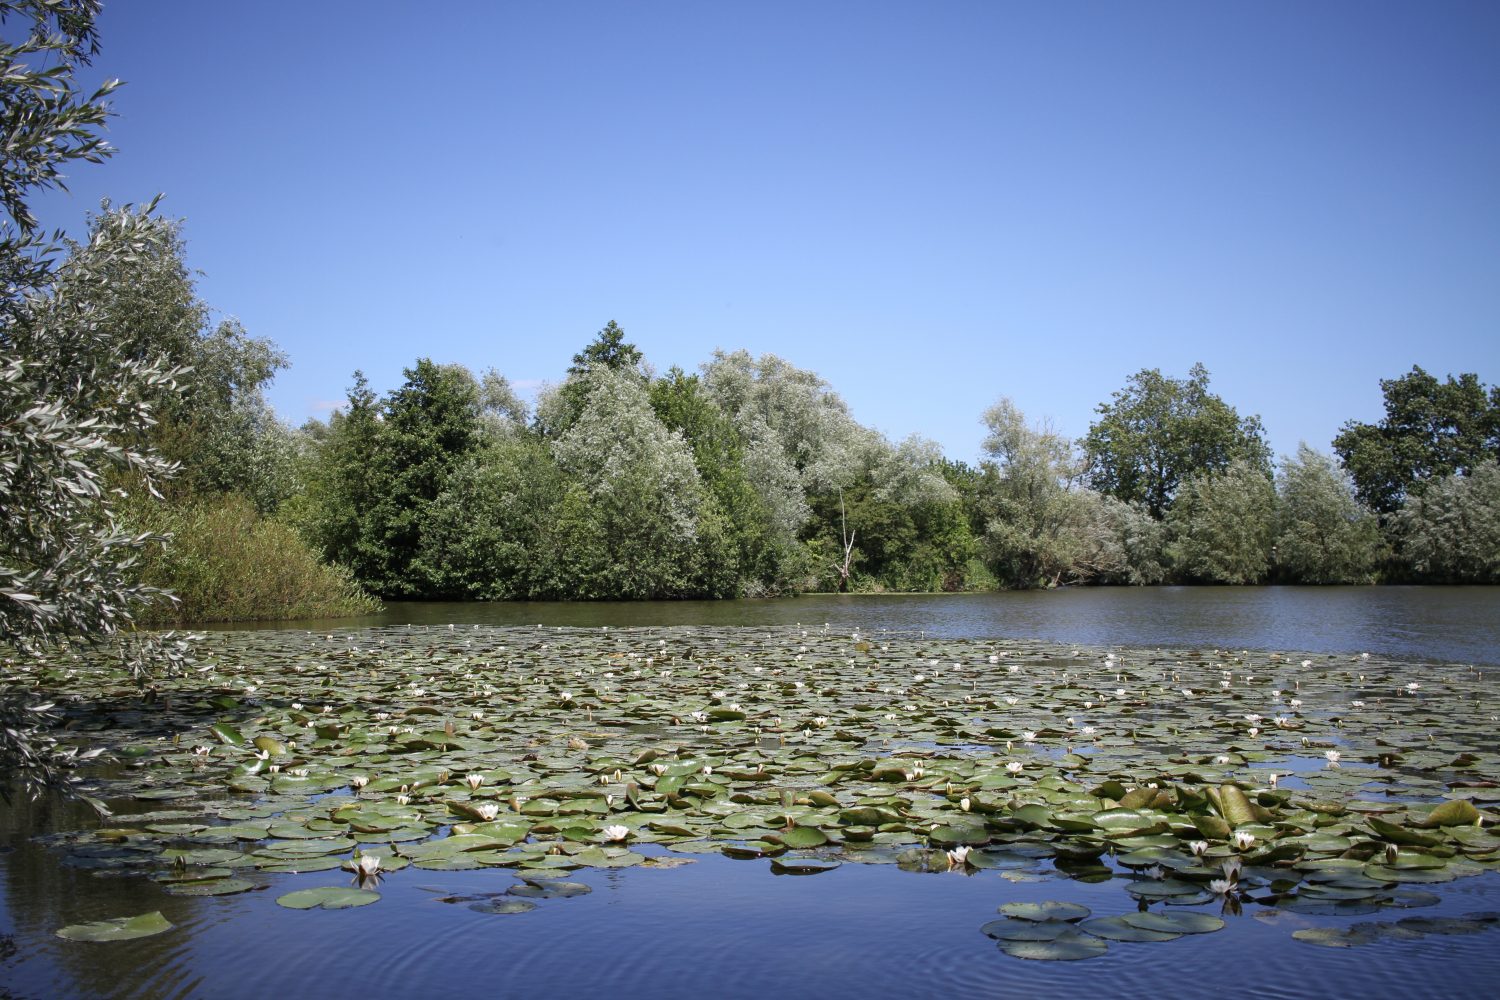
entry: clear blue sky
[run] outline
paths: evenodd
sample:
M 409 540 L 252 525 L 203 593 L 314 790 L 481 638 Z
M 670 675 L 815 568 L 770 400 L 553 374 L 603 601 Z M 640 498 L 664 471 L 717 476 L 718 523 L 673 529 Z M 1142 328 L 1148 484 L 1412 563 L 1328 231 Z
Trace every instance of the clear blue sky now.
M 861 420 L 897 439 L 915 432 L 938 440 L 953 459 L 978 457 L 983 409 L 1003 394 L 1072 435 L 1085 433 L 1096 406 L 1144 366 L 1182 377 L 1195 360 L 1209 366 L 1214 388 L 1243 413 L 1260 412 L 1278 453 L 1304 440 L 1324 450 L 1343 420 L 1380 417 L 1379 380 L 1420 366 L 1500 383 L 1500 3 L 1476 2 L 910 2 L 457 3 L 113 1 L 102 16 L 98 75 L 120 76 L 111 162 L 71 170 L 71 193 L 41 200 L 45 222 L 76 229 L 102 196 L 137 202 L 164 191 L 164 211 L 187 220 L 186 235 L 204 299 L 291 355 L 270 399 L 294 425 L 340 401 L 357 366 L 384 392 L 418 356 L 498 369 L 523 387 L 561 378 L 571 356 L 613 317 L 658 369 L 699 366 L 716 347 L 775 353 L 826 378 Z

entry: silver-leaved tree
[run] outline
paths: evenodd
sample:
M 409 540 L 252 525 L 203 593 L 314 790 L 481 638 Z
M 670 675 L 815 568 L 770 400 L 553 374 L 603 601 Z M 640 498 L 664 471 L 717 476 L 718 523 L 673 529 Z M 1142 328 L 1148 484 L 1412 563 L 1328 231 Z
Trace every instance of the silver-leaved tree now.
M 151 208 L 113 210 L 97 221 L 90 239 L 57 264 L 60 237 L 43 235 L 27 201 L 36 191 L 62 186 L 62 169 L 73 161 L 99 162 L 112 152 L 100 137 L 113 81 L 88 94 L 78 88 L 76 71 L 96 53 L 97 0 L 0 0 L 0 201 L 6 213 L 0 224 L 0 582 L 0 654 L 6 676 L 0 697 L 0 795 L 71 787 L 73 764 L 91 753 L 62 747 L 52 734 L 57 717 L 50 695 L 34 681 L 46 659 L 81 646 L 118 659 L 139 678 L 182 666 L 188 646 L 180 636 L 139 633 L 133 627 L 137 608 L 168 596 L 133 582 L 132 565 L 142 548 L 156 539 L 120 529 L 113 508 L 127 487 L 155 493 L 155 483 L 175 470 L 144 443 L 156 409 L 176 391 L 183 369 L 141 351 L 100 319 L 104 292 L 133 259 L 173 238 L 168 224 L 151 216 Z

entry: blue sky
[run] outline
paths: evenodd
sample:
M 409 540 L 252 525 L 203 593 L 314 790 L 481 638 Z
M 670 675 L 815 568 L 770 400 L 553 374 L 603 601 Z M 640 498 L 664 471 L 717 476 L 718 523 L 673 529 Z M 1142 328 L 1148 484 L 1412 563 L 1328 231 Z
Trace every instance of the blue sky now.
M 561 378 L 572 355 L 614 318 L 657 368 L 697 368 L 717 347 L 775 353 L 826 378 L 862 421 L 897 439 L 919 432 L 964 461 L 979 457 L 981 412 L 1001 395 L 1074 436 L 1086 432 L 1095 407 L 1146 366 L 1179 376 L 1202 360 L 1216 390 L 1243 413 L 1261 413 L 1274 449 L 1325 448 L 1345 419 L 1379 419 L 1379 379 L 1422 367 L 1500 380 L 1500 3 L 1449 2 L 647 3 L 115 2 L 106 3 L 95 75 L 119 76 L 111 162 L 72 169 L 69 193 L 38 200 L 45 223 L 77 229 L 102 196 L 136 202 L 164 192 L 163 211 L 182 218 L 202 297 L 291 355 L 269 397 L 289 422 L 326 414 L 361 367 L 379 391 L 395 387 L 417 356 L 498 369 L 523 388 Z

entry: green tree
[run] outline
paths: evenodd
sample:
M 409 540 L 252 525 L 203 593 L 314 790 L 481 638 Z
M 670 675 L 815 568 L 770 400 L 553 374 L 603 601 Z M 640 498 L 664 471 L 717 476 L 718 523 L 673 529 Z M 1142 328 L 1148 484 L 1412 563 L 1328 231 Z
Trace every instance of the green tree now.
M 1289 581 L 1314 584 L 1371 583 L 1384 550 L 1377 519 L 1355 499 L 1351 479 L 1332 458 L 1302 444 L 1295 458 L 1283 460 L 1278 476 L 1276 571 Z
M 1170 537 L 1167 552 L 1175 573 L 1181 578 L 1199 583 L 1252 584 L 1262 582 L 1268 573 L 1274 534 L 1276 497 L 1272 479 L 1259 464 L 1240 458 L 1223 470 L 1199 474 L 1185 481 L 1165 523 Z
M 1088 458 L 1092 486 L 1127 503 L 1143 503 L 1156 519 L 1166 515 L 1184 479 L 1226 469 L 1235 460 L 1245 460 L 1270 473 L 1270 454 L 1258 415 L 1241 418 L 1232 406 L 1209 390 L 1209 372 L 1200 364 L 1194 364 L 1186 381 L 1163 376 L 1159 369 L 1144 369 L 1131 377 L 1126 388 L 1115 393 L 1111 401 L 1097 406 L 1098 417 L 1081 443 Z
M 1411 372 L 1397 379 L 1381 380 L 1385 417 L 1377 424 L 1348 421 L 1332 444 L 1351 475 L 1360 501 L 1377 512 L 1388 514 L 1400 508 L 1409 494 L 1422 492 L 1428 482 L 1455 474 L 1466 474 L 1486 460 L 1500 459 L 1500 386 L 1485 387 L 1472 372 L 1440 382 L 1416 365 Z
M 379 498 L 372 475 L 379 454 L 381 429 L 379 402 L 362 371 L 354 371 L 354 383 L 347 393 L 348 406 L 334 412 L 326 426 L 314 423 L 302 435 L 312 446 L 301 458 L 299 478 L 304 487 L 282 513 L 327 561 L 347 567 L 360 582 L 372 579 L 384 568 L 384 547 L 376 543 L 369 516 Z
M 407 381 L 385 399 L 373 461 L 368 470 L 371 505 L 362 525 L 363 533 L 356 570 L 369 574 L 360 580 L 382 597 L 426 597 L 430 579 L 441 570 L 421 562 L 422 534 L 431 504 L 447 489 L 450 475 L 481 442 L 481 389 L 471 373 L 460 365 L 441 365 L 423 357 L 404 373 Z
M 1414 495 L 1394 518 L 1396 534 L 1400 542 L 1402 558 L 1418 578 L 1435 582 L 1500 584 L 1500 463 L 1485 459 L 1466 474 L 1452 474 L 1430 481 L 1421 495 Z
M 614 320 L 610 320 L 597 334 L 595 340 L 574 356 L 568 372 L 572 375 L 583 375 L 599 368 L 606 368 L 612 371 L 640 374 L 644 359 L 641 351 L 634 344 L 624 341 L 624 331 Z
M 490 600 L 563 599 L 574 596 L 568 593 L 558 566 L 560 549 L 573 541 L 556 535 L 556 512 L 563 501 L 568 483 L 544 440 L 530 433 L 511 433 L 475 450 L 450 476 L 446 488 L 432 504 L 424 520 L 420 558 L 432 597 Z

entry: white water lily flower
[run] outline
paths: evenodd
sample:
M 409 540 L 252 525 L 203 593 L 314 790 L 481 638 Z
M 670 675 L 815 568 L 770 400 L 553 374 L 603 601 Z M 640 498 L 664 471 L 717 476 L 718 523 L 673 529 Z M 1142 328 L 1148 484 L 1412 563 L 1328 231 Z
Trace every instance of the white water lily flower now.
M 630 834 L 629 828 L 623 825 L 611 825 L 603 828 L 602 833 L 607 841 L 625 841 Z
M 654 763 L 650 765 L 650 769 L 658 776 L 663 775 L 667 769 L 667 765 L 658 763 Z
M 483 775 L 478 773 L 472 773 L 467 775 L 465 780 L 471 789 L 476 790 L 480 788 L 483 784 L 485 779 Z
M 1234 883 L 1225 879 L 1215 879 L 1210 881 L 1208 888 L 1210 892 L 1216 895 L 1227 895 L 1236 888 Z
M 946 852 L 949 868 L 964 868 L 967 864 L 967 857 L 971 850 L 970 846 L 958 846 Z
M 1237 850 L 1244 851 L 1251 847 L 1256 840 L 1255 836 L 1247 831 L 1236 831 L 1233 836 L 1233 842 Z
M 363 854 L 355 861 L 355 868 L 361 875 L 368 876 L 376 874 L 380 871 L 382 863 L 381 859 L 378 855 L 370 854 Z
M 474 807 L 475 812 L 483 821 L 488 822 L 492 821 L 499 815 L 499 806 L 495 803 L 482 803 Z
M 1154 880 L 1163 880 L 1166 876 L 1166 871 L 1161 865 L 1154 865 L 1145 869 L 1143 873 L 1145 876 Z
M 1023 743 L 1035 743 L 1038 734 L 1034 731 L 1023 731 L 1021 735 Z
M 369 781 L 368 776 L 356 775 L 349 778 L 349 785 L 356 790 L 361 789 L 367 785 Z
M 1361 700 L 1354 700 L 1350 702 L 1352 708 L 1361 708 L 1365 707 L 1365 702 Z
M 1215 759 L 1215 763 L 1218 765 L 1227 765 L 1231 763 L 1231 758 L 1227 755 L 1218 755 Z
M 1013 761 L 1006 764 L 1006 769 L 1012 774 L 1019 774 L 1024 770 L 1024 765 L 1018 761 Z
M 1203 840 L 1197 840 L 1190 843 L 1189 847 L 1193 854 L 1200 857 L 1207 853 L 1209 846 L 1208 842 Z
M 410 795 L 402 793 L 395 796 L 395 801 L 400 805 L 409 805 L 411 801 Z
M 1336 768 L 1340 766 L 1341 753 L 1337 750 L 1329 750 L 1325 752 L 1325 757 L 1328 762 L 1327 766 Z

